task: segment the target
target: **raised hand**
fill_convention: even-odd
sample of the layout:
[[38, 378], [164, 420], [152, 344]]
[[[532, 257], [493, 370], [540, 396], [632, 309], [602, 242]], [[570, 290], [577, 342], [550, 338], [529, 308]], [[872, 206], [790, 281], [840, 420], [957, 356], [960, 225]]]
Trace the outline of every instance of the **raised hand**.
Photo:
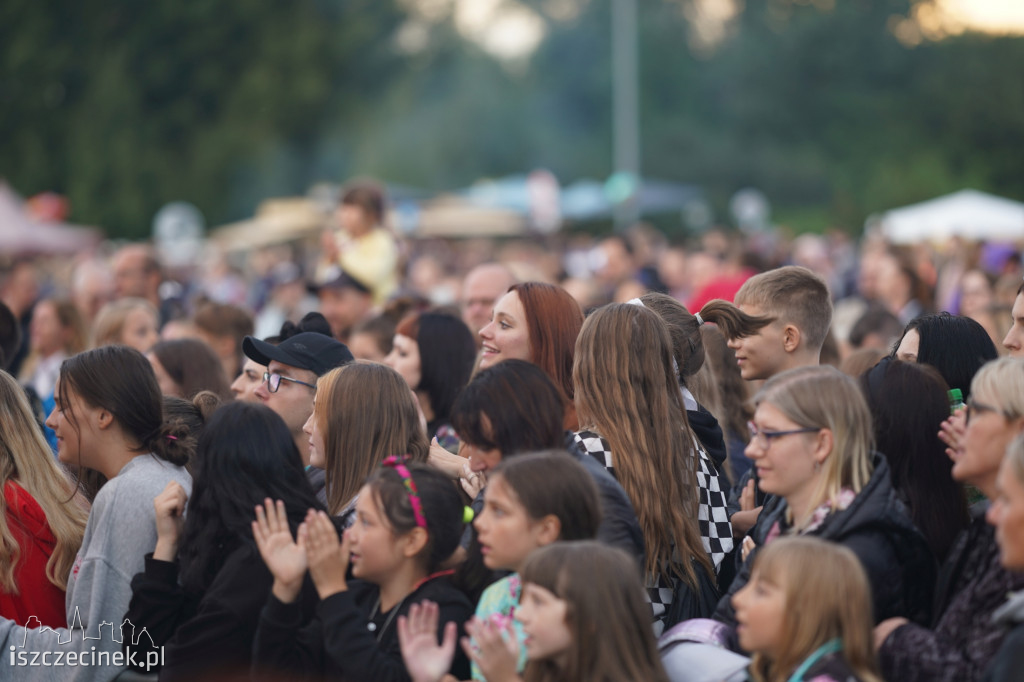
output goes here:
[[517, 673], [518, 655], [518, 644], [513, 626], [513, 622], [510, 618], [504, 629], [474, 617], [466, 625], [466, 631], [469, 636], [462, 639], [461, 644], [468, 657], [475, 662], [488, 682], [514, 682], [520, 680]]
[[959, 409], [942, 422], [938, 436], [947, 446], [945, 451], [948, 457], [955, 462], [963, 453], [963, 442], [966, 429], [966, 409]]
[[165, 488], [154, 500], [156, 527], [158, 539], [153, 555], [155, 559], [166, 561], [174, 561], [183, 527], [183, 516], [187, 499], [187, 495], [183, 487], [177, 481], [170, 481]]
[[303, 525], [305, 526], [305, 541], [310, 573], [321, 599], [325, 598], [338, 592], [348, 590], [345, 576], [349, 562], [350, 551], [347, 536], [340, 543], [337, 529], [326, 513], [310, 510]]
[[442, 642], [437, 644], [437, 630], [439, 611], [437, 604], [430, 601], [425, 601], [421, 604], [415, 604], [410, 607], [408, 616], [399, 616], [397, 620], [398, 636], [402, 655], [407, 671], [414, 682], [437, 682], [443, 678], [450, 668], [454, 657], [457, 631], [457, 626], [455, 622], [446, 623]]
[[307, 567], [306, 549], [303, 545], [301, 527], [298, 542], [293, 541], [284, 504], [280, 499], [275, 503], [268, 497], [262, 506], [256, 506], [256, 519], [252, 524], [253, 535], [263, 560], [274, 577], [273, 593], [281, 601], [287, 603], [293, 602], [298, 596]]

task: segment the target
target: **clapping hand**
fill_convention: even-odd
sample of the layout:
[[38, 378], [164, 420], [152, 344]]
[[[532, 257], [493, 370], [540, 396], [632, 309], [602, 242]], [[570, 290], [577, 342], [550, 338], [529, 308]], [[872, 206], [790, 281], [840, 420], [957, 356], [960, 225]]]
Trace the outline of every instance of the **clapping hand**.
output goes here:
[[493, 624], [474, 617], [466, 625], [466, 630], [472, 639], [468, 637], [463, 638], [461, 644], [468, 657], [476, 663], [484, 677], [490, 682], [513, 682], [520, 679], [517, 673], [518, 657], [518, 643], [511, 618], [503, 630]]
[[455, 621], [446, 624], [442, 643], [437, 643], [437, 629], [439, 617], [439, 609], [435, 602], [425, 601], [421, 604], [415, 604], [410, 607], [408, 616], [399, 616], [397, 620], [398, 635], [402, 656], [409, 674], [414, 682], [437, 682], [445, 676], [451, 666], [455, 651], [457, 628]]
[[273, 593], [281, 602], [290, 603], [297, 599], [307, 567], [307, 559], [301, 526], [298, 535], [298, 542], [293, 540], [284, 504], [280, 499], [275, 503], [267, 497], [263, 506], [256, 506], [256, 519], [252, 524], [253, 534], [263, 560], [274, 577]]
[[305, 543], [310, 573], [321, 599], [342, 591], [347, 590], [346, 574], [349, 564], [350, 548], [347, 536], [340, 541], [337, 529], [326, 513], [310, 510], [303, 525], [305, 529]]
[[966, 409], [959, 409], [942, 422], [938, 436], [947, 446], [945, 451], [948, 457], [955, 462], [963, 453], [963, 442], [966, 429]]

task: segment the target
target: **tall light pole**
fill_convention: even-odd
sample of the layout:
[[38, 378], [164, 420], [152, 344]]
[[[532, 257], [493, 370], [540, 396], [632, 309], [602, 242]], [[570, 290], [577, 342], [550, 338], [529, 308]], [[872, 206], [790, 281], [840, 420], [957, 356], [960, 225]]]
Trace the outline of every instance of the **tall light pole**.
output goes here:
[[[612, 6], [613, 114], [613, 144], [615, 172], [617, 176], [640, 180], [640, 141], [638, 87], [637, 8], [636, 0], [611, 0]], [[624, 229], [639, 219], [639, 205], [635, 195], [628, 200], [620, 203], [615, 208], [615, 226], [618, 231]]]

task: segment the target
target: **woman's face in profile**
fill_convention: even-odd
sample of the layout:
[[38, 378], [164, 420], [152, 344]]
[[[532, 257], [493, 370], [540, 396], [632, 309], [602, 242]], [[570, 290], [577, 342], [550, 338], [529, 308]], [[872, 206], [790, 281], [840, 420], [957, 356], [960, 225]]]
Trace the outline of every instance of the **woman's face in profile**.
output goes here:
[[506, 360], [515, 359], [532, 361], [529, 345], [529, 332], [525, 318], [525, 312], [518, 293], [514, 291], [507, 293], [499, 299], [495, 305], [491, 321], [479, 333], [483, 343], [479, 368], [484, 369]]

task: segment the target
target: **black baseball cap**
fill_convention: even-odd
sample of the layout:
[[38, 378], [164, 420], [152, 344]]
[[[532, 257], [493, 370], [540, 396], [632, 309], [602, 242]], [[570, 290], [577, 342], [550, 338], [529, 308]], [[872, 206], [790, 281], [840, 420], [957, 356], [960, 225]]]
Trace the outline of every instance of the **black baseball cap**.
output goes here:
[[318, 377], [335, 368], [351, 362], [354, 358], [346, 345], [324, 334], [313, 332], [302, 332], [283, 341], [276, 346], [250, 336], [244, 338], [242, 346], [244, 354], [249, 358], [263, 365], [267, 365], [273, 361], [314, 372]]

